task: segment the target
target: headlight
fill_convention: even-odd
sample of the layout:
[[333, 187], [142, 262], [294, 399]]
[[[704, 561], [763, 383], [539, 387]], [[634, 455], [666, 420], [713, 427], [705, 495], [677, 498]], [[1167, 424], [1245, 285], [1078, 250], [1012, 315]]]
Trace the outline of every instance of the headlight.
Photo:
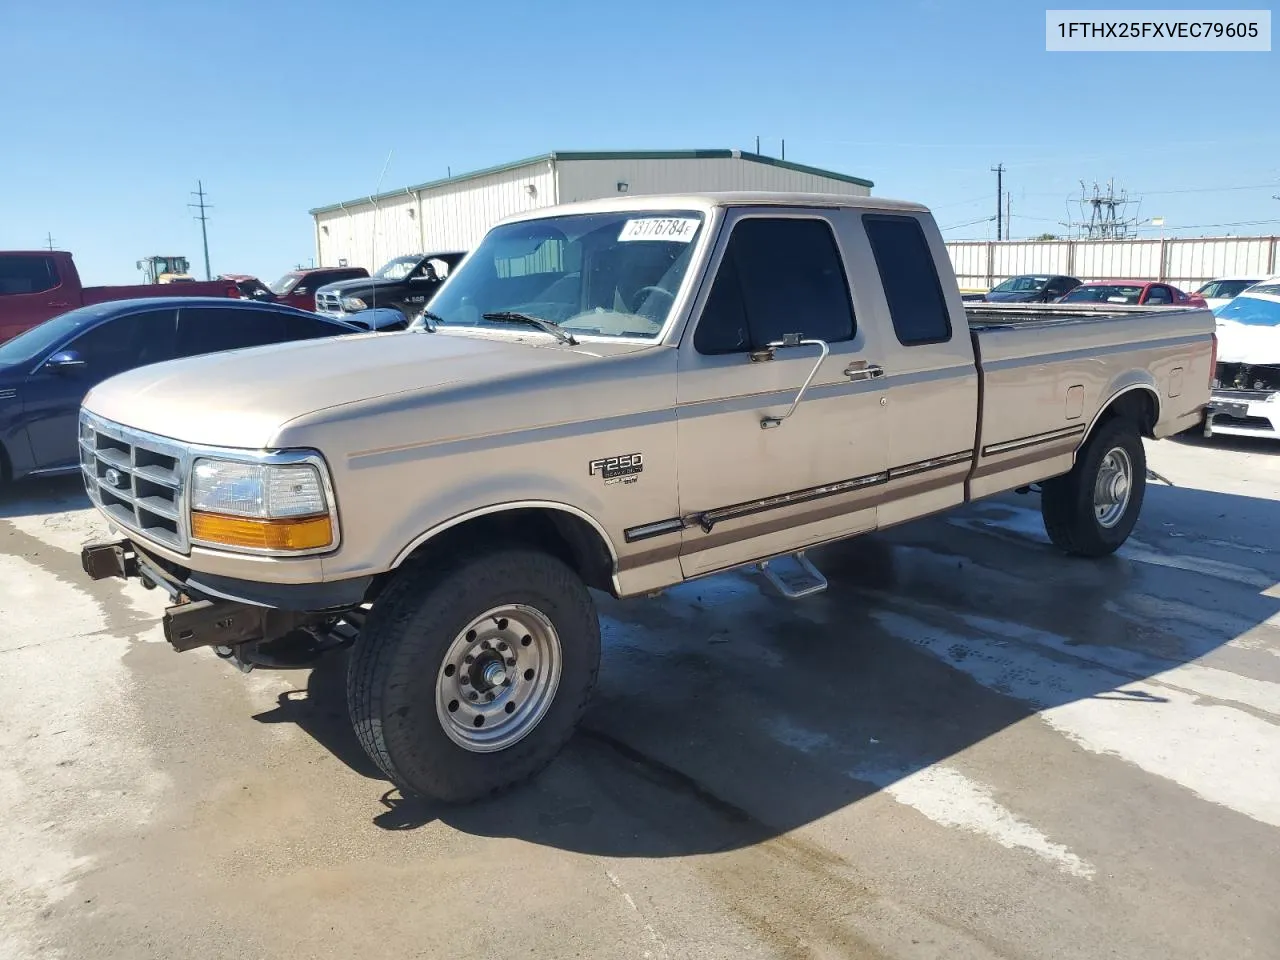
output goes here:
[[367, 309], [367, 304], [363, 299], [356, 297], [344, 297], [341, 301], [342, 308], [349, 312], [357, 312]]
[[190, 491], [191, 533], [193, 543], [267, 553], [292, 553], [315, 552], [333, 547], [337, 544], [338, 530], [322, 461], [316, 456], [302, 456], [298, 462], [262, 463], [203, 458], [194, 461]]

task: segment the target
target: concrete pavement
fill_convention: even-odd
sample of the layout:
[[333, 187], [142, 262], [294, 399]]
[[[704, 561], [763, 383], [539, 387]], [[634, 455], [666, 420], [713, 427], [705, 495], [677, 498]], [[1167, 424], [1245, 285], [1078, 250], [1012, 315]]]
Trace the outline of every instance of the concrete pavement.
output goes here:
[[1175, 485], [1150, 484], [1140, 526], [1118, 557], [1097, 563], [1060, 557], [1044, 540], [1035, 496], [1010, 496], [818, 552], [832, 589], [796, 604], [770, 597], [751, 576], [727, 575], [681, 587], [654, 601], [600, 601], [605, 647], [601, 686], [581, 733], [541, 779], [490, 804], [442, 810], [399, 798], [363, 755], [346, 722], [340, 658], [306, 672], [240, 674], [206, 653], [173, 654], [159, 635], [163, 597], [123, 584], [85, 581], [77, 547], [99, 524], [72, 481], [25, 486], [0, 496], [0, 960], [37, 958], [620, 957], [650, 958], [1277, 957], [1280, 943], [1280, 449], [1259, 444], [1169, 441], [1149, 445], [1151, 466]]

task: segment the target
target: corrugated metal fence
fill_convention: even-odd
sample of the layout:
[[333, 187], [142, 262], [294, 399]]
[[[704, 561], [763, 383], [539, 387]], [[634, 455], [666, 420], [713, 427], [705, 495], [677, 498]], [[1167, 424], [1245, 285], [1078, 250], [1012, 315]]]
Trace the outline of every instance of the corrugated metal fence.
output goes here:
[[1086, 280], [1113, 278], [1163, 280], [1189, 291], [1216, 277], [1267, 277], [1280, 272], [1280, 236], [1253, 237], [1181, 238], [1119, 240], [991, 241], [955, 241], [946, 243], [961, 288], [985, 290], [1011, 276], [1040, 273], [1063, 274]]

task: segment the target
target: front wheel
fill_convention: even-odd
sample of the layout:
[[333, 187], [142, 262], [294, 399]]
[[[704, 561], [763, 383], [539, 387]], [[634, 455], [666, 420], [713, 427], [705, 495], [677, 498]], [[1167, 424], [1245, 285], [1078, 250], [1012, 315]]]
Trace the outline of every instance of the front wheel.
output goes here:
[[1099, 426], [1079, 454], [1075, 466], [1068, 474], [1042, 482], [1041, 509], [1046, 531], [1054, 544], [1069, 554], [1100, 558], [1113, 553], [1127, 540], [1139, 516], [1145, 493], [1146, 477], [1145, 449], [1136, 427], [1128, 420], [1116, 417]]
[[533, 776], [554, 758], [575, 729], [597, 681], [600, 646], [598, 621], [589, 593], [577, 575], [556, 557], [531, 549], [508, 549], [478, 554], [451, 567], [402, 571], [378, 600], [353, 651], [348, 674], [348, 702], [357, 735], [369, 755], [400, 789], [416, 795], [454, 803], [479, 799]]

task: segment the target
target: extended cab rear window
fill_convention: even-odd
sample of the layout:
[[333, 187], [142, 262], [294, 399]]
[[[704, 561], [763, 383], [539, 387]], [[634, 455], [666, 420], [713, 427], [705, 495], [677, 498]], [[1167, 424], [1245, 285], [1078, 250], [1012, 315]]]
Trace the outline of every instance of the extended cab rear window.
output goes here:
[[948, 342], [952, 334], [950, 319], [933, 256], [919, 221], [914, 217], [883, 214], [864, 214], [862, 218], [876, 262], [895, 333], [900, 343], [905, 346]]

